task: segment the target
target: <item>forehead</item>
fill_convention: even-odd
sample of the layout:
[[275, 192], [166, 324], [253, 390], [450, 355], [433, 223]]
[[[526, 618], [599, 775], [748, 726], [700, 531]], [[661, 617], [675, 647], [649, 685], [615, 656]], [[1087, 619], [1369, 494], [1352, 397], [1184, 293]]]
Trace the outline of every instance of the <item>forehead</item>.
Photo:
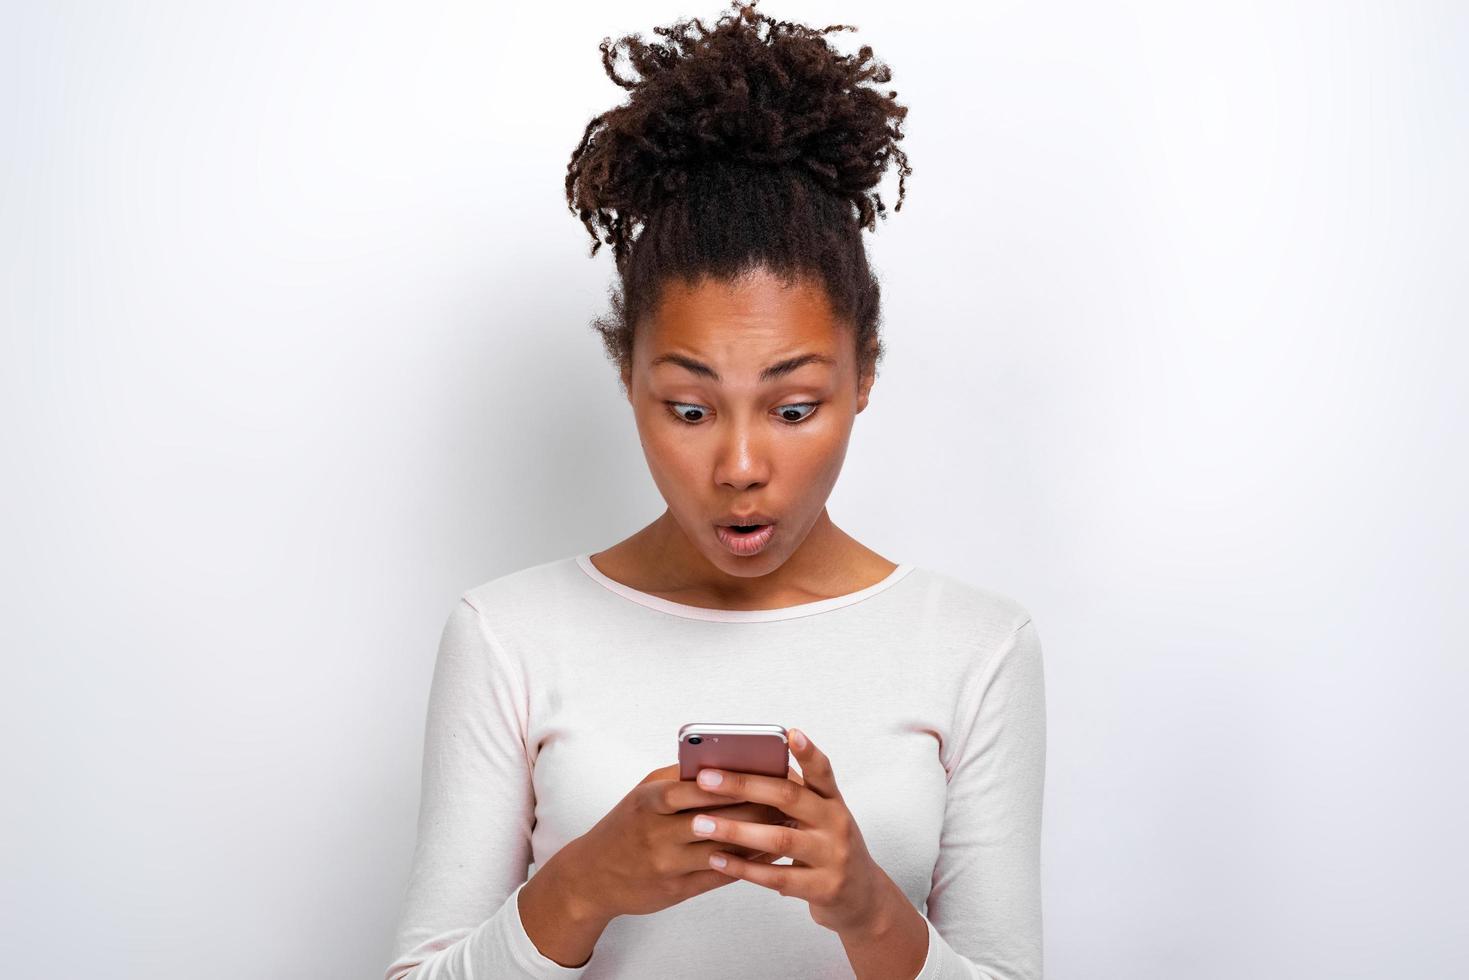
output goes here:
[[775, 276], [762, 270], [732, 282], [705, 277], [692, 285], [676, 279], [665, 285], [658, 307], [648, 321], [649, 349], [685, 344], [716, 354], [749, 350], [759, 355], [773, 348], [799, 345], [834, 347], [842, 326], [832, 312], [825, 289], [819, 284], [800, 278], [787, 287]]

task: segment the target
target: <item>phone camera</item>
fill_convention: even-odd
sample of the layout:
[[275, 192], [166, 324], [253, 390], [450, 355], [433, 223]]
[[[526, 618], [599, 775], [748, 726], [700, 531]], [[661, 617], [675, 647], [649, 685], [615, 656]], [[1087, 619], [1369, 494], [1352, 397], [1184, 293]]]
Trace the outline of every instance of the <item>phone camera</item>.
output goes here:
[[687, 740], [689, 744], [701, 744], [702, 740], [701, 736], [693, 735], [695, 736], [690, 736]]

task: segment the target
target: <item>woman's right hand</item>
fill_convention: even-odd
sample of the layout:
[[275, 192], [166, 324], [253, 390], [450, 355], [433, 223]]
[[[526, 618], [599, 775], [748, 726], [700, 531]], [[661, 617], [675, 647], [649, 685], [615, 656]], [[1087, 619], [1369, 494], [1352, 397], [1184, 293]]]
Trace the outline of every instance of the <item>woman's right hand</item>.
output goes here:
[[[695, 782], [681, 780], [677, 763], [652, 771], [589, 831], [566, 846], [574, 852], [585, 901], [594, 904], [607, 919], [620, 915], [649, 914], [677, 904], [689, 898], [740, 880], [709, 867], [709, 854], [721, 849], [766, 864], [781, 858], [698, 836], [691, 827], [696, 813], [716, 811], [723, 817], [779, 825], [790, 818], [769, 805], [746, 802], [730, 803], [729, 798], [699, 788]], [[801, 776], [788, 766], [788, 778], [801, 782]]]

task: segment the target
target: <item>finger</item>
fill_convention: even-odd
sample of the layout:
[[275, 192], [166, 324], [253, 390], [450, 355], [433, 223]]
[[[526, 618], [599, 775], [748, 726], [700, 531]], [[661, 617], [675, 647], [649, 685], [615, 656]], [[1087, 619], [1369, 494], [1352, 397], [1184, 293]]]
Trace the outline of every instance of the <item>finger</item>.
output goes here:
[[[737, 855], [748, 860], [769, 863], [780, 859], [783, 855], [766, 851], [757, 851], [747, 848], [743, 848], [717, 841], [710, 841], [711, 848], [704, 853], [706, 861], [709, 853], [732, 851]], [[708, 868], [707, 864], [703, 867]]]
[[[779, 811], [762, 804], [746, 803], [733, 803], [722, 807], [706, 808], [695, 808], [670, 816], [660, 817], [661, 820], [678, 821], [675, 833], [682, 838], [687, 836], [689, 818], [698, 813], [708, 813], [725, 818], [764, 824], [780, 824], [789, 820]], [[760, 852], [760, 848], [747, 848], [736, 845], [723, 845], [733, 849], [742, 857], [753, 858]]]
[[736, 883], [739, 879], [724, 875], [708, 866], [689, 872], [683, 876], [685, 887], [683, 894], [683, 900], [723, 887]]
[[[701, 769], [696, 781], [699, 786], [725, 797], [768, 804], [789, 816], [810, 823], [818, 823], [823, 801], [809, 786], [784, 778], [719, 769]], [[719, 781], [711, 785], [707, 780], [715, 773]]]
[[678, 779], [680, 770], [679, 764], [669, 764], [671, 765], [656, 769], [650, 772], [640, 781], [639, 785], [654, 781], [674, 779]]
[[[692, 871], [684, 876], [691, 885], [691, 889], [685, 896], [690, 897], [716, 888], [728, 886], [738, 882], [738, 878], [726, 875], [712, 867], [708, 862], [708, 855], [714, 852], [710, 851], [705, 853], [703, 861], [698, 870]], [[779, 855], [766, 855], [762, 854], [747, 857], [743, 859], [756, 864], [769, 864], [778, 859]]]
[[670, 814], [696, 807], [708, 807], [728, 805], [733, 802], [729, 796], [712, 792], [699, 786], [693, 781], [676, 779], [645, 782], [634, 788], [633, 792], [640, 795], [640, 802], [653, 812]]
[[828, 757], [800, 729], [790, 728], [787, 732], [792, 753], [801, 764], [805, 785], [820, 796], [829, 799], [841, 799], [841, 795]]
[[717, 851], [730, 850], [736, 855], [747, 860], [758, 860], [769, 861], [778, 859], [779, 855], [766, 856], [767, 852], [761, 851], [757, 848], [742, 848], [716, 841], [702, 840], [687, 842], [684, 852], [681, 856], [686, 863], [685, 874], [694, 873], [705, 873], [712, 870], [708, 862], [709, 855]]
[[[717, 851], [710, 855], [710, 867], [732, 878], [741, 879], [769, 888], [784, 896], [803, 898], [809, 900], [815, 897], [815, 887], [823, 872], [813, 868], [770, 864], [760, 861], [752, 861], [724, 851]], [[725, 865], [721, 868], [714, 863], [722, 857]]]
[[732, 818], [765, 823], [784, 823], [790, 819], [780, 811], [767, 805], [747, 802], [741, 802], [712, 807], [701, 807], [681, 812], [675, 816], [688, 815], [699, 812], [705, 812]]
[[[766, 854], [758, 848], [744, 848], [734, 843], [722, 843], [717, 840], [711, 840], [710, 845], [714, 848], [721, 848], [728, 849], [743, 858], [753, 858], [758, 854]], [[687, 836], [687, 826], [679, 827], [680, 835]], [[703, 868], [708, 866], [697, 862], [699, 868]]]
[[779, 824], [771, 825], [728, 819], [708, 814], [700, 814], [690, 819], [688, 828], [691, 840], [707, 839], [733, 845], [759, 852], [791, 857], [813, 863], [824, 850], [825, 844], [812, 832]]

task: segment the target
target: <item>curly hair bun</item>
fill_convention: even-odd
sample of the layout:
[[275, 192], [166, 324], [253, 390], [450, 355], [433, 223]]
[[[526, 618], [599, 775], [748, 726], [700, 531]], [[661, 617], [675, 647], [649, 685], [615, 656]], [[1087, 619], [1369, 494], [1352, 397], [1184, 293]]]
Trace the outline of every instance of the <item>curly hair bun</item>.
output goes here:
[[[626, 103], [591, 120], [569, 165], [566, 181], [568, 205], [592, 234], [594, 255], [604, 233], [620, 262], [634, 226], [647, 221], [665, 202], [690, 190], [691, 181], [702, 188], [712, 169], [737, 173], [753, 168], [793, 168], [853, 207], [859, 227], [871, 229], [886, 210], [876, 188], [891, 157], [899, 163], [899, 211], [911, 169], [897, 143], [907, 108], [895, 103], [896, 91], [882, 92], [863, 83], [891, 81], [891, 71], [865, 45], [852, 57], [830, 47], [824, 35], [854, 26], [834, 25], [819, 29], [773, 19], [755, 10], [756, 2], [735, 2], [711, 28], [695, 17], [653, 30], [666, 41], [644, 42], [638, 33], [600, 44], [606, 74], [632, 94]], [[620, 72], [620, 54], [625, 54], [632, 73]]]

